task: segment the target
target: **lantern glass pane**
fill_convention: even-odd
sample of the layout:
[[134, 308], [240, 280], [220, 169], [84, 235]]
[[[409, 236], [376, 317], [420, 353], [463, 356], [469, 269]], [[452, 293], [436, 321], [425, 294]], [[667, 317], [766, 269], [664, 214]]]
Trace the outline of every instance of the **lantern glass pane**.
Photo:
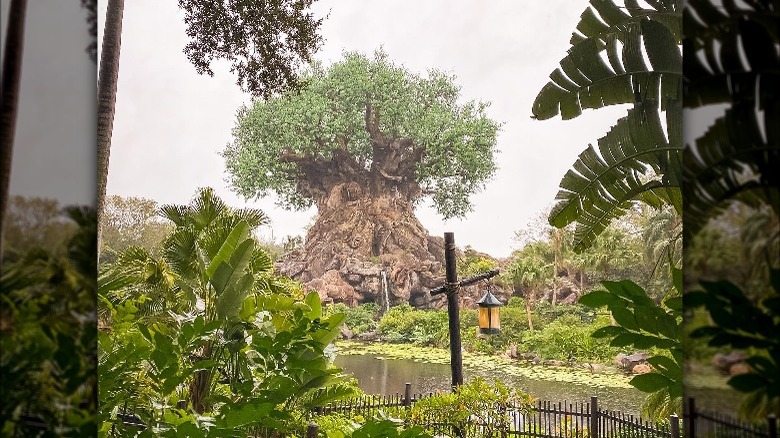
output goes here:
[[500, 325], [499, 308], [497, 307], [495, 308], [489, 309], [490, 311], [490, 328], [493, 329], [500, 329]]
[[480, 328], [486, 329], [490, 327], [490, 308], [480, 307], [478, 310], [478, 324]]

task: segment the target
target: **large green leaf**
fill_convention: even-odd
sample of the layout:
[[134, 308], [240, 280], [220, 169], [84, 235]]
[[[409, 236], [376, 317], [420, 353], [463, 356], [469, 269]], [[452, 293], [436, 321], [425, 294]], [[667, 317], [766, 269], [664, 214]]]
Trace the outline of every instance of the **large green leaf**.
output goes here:
[[237, 247], [248, 239], [251, 230], [245, 221], [240, 221], [232, 230], [222, 245], [217, 253], [210, 262], [206, 269], [205, 273], [207, 279], [211, 279], [217, 269], [221, 263], [230, 261], [236, 251]]
[[732, 202], [741, 202], [751, 206], [770, 204], [776, 214], [780, 214], [780, 178], [776, 169], [780, 168], [780, 99], [780, 54], [776, 49], [780, 41], [780, 18], [769, 2], [750, 2], [749, 7], [744, 7], [738, 2], [701, 1], [687, 3], [684, 18], [685, 26], [684, 51], [697, 56], [684, 56], [685, 85], [684, 105], [691, 108], [714, 104], [730, 104], [729, 109], [693, 144], [686, 147], [684, 232], [687, 239], [699, 232], [711, 218], [718, 217]]
[[215, 303], [217, 315], [220, 319], [224, 319], [231, 320], [237, 317], [242, 306], [244, 300], [249, 294], [254, 283], [254, 276], [250, 273], [245, 273], [236, 281], [229, 284], [216, 298], [216, 303]]
[[753, 207], [767, 204], [775, 209], [775, 214], [780, 214], [780, 187], [776, 169], [780, 168], [780, 136], [768, 137], [760, 126], [768, 127], [780, 116], [780, 112], [774, 112], [774, 120], [771, 113], [765, 112], [761, 121], [751, 104], [731, 107], [696, 141], [696, 145], [687, 147], [684, 153], [685, 166], [684, 171], [684, 197], [686, 201], [683, 227], [686, 238], [690, 238], [699, 232], [711, 218], [720, 215], [733, 202], [738, 201]]
[[654, 392], [679, 384], [658, 373], [652, 372], [645, 374], [635, 376], [629, 383], [642, 392]]
[[[682, 75], [681, 51], [678, 47], [681, 39], [681, 15], [678, 0], [667, 5], [657, 4], [658, 9], [643, 9], [634, 4], [629, 9], [632, 14], [627, 14], [609, 0], [592, 0], [591, 5], [583, 14], [571, 41], [572, 45], [567, 56], [560, 61], [560, 67], [550, 74], [551, 81], [542, 88], [533, 104], [533, 117], [541, 120], [550, 118], [560, 114], [564, 120], [579, 116], [585, 108], [600, 108], [608, 105], [635, 103], [639, 97], [658, 101], [679, 100]], [[651, 65], [646, 63], [642, 54], [643, 48]]]
[[[581, 153], [578, 159], [562, 179], [560, 185], [561, 189], [556, 196], [556, 203], [549, 216], [551, 224], [560, 228], [576, 221], [574, 241], [577, 252], [591, 245], [597, 235], [603, 231], [611, 220], [624, 214], [630, 206], [632, 201], [641, 201], [654, 206], [673, 204], [678, 212], [682, 209], [679, 178], [670, 177], [681, 167], [682, 144], [669, 144], [663, 130], [656, 102], [650, 100], [637, 105], [603, 137], [598, 142], [598, 151], [591, 146]], [[668, 111], [681, 111], [676, 106]]]

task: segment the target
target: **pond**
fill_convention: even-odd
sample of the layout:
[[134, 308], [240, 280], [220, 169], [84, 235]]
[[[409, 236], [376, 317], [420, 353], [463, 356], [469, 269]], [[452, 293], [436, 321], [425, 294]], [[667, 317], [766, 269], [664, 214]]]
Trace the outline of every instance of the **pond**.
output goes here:
[[[586, 370], [569, 367], [525, 366], [516, 361], [498, 357], [465, 353], [463, 357], [464, 377], [466, 381], [476, 376], [499, 379], [505, 383], [528, 393], [540, 400], [555, 402], [585, 403], [593, 396], [598, 396], [600, 408], [640, 416], [645, 395], [628, 384], [631, 377], [618, 373], [592, 373]], [[405, 383], [411, 383], [412, 393], [425, 393], [450, 390], [451, 374], [448, 350], [401, 344], [338, 342], [334, 364], [356, 378], [361, 389], [369, 394], [393, 395], [397, 393], [403, 394]], [[742, 395], [729, 388], [725, 382], [728, 378], [698, 369], [698, 372], [686, 372], [686, 397], [696, 397], [698, 408], [736, 417]]]
[[[584, 403], [589, 401], [591, 396], [598, 396], [600, 408], [618, 411], [636, 416], [640, 414], [645, 395], [627, 384], [629, 378], [620, 374], [591, 373], [585, 370], [568, 367], [520, 366], [503, 362], [498, 357], [488, 360], [470, 355], [464, 355], [464, 377], [466, 381], [476, 376], [481, 376], [489, 379], [496, 378], [511, 386], [528, 393], [537, 399], [559, 403]], [[361, 351], [356, 354], [337, 354], [335, 364], [356, 378], [361, 389], [370, 394], [390, 394], [403, 393], [405, 383], [410, 382], [413, 393], [425, 393], [449, 390], [451, 381], [448, 351], [439, 350], [447, 355], [446, 361], [441, 361], [441, 353], [427, 354], [424, 359], [408, 357], [388, 357], [393, 355]], [[405, 346], [411, 349], [420, 347]]]

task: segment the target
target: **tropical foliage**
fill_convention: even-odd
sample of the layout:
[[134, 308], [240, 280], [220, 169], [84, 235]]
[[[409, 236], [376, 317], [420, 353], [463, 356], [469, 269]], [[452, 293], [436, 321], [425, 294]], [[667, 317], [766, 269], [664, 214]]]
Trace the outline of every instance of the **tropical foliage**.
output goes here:
[[669, 296], [659, 305], [648, 296], [647, 292], [630, 280], [625, 280], [617, 282], [607, 281], [602, 282], [603, 290], [594, 291], [580, 298], [581, 303], [590, 307], [607, 306], [618, 325], [603, 327], [593, 332], [592, 337], [610, 339], [610, 345], [618, 347], [632, 346], [636, 349], [647, 350], [655, 348], [665, 353], [651, 356], [646, 361], [653, 366], [653, 372], [635, 376], [630, 382], [635, 388], [650, 394], [643, 407], [645, 414], [652, 418], [663, 419], [674, 413], [679, 415], [682, 411], [682, 379], [683, 357], [682, 342], [682, 297], [680, 296], [682, 285], [682, 270], [676, 269], [673, 274], [678, 294]]
[[516, 409], [519, 414], [528, 414], [533, 406], [533, 399], [527, 394], [508, 387], [500, 381], [494, 379], [492, 383], [478, 377], [460, 386], [450, 393], [442, 393], [421, 399], [413, 405], [410, 414], [410, 420], [413, 424], [417, 422], [424, 424], [432, 419], [436, 419], [441, 431], [459, 430], [463, 437], [496, 437], [503, 436], [511, 423], [510, 411]]
[[[597, 109], [609, 105], [630, 104], [626, 117], [620, 119], [605, 136], [598, 140], [598, 151], [592, 145], [587, 148], [563, 178], [549, 221], [555, 227], [563, 227], [575, 222], [574, 251], [581, 251], [591, 246], [614, 218], [624, 216], [637, 201], [658, 208], [673, 208], [678, 217], [682, 212], [682, 50], [682, 2], [678, 0], [660, 0], [647, 3], [647, 8], [632, 0], [625, 0], [625, 9], [610, 1], [593, 0], [582, 15], [571, 40], [572, 46], [537, 97], [533, 107], [534, 117], [544, 120], [560, 114], [564, 120], [579, 116], [585, 108]], [[681, 298], [672, 298], [681, 292], [681, 283], [664, 302], [676, 303], [666, 309], [658, 306], [641, 287], [630, 281], [601, 283], [608, 290], [592, 292], [580, 298], [580, 302], [594, 306], [607, 305], [619, 325], [595, 332], [594, 336], [610, 336], [613, 344], [668, 348], [672, 357], [654, 356], [653, 372], [634, 378], [632, 385], [651, 394], [645, 405], [653, 416], [662, 417], [670, 411], [680, 411], [682, 386], [681, 371], [682, 352], [679, 346], [680, 330], [664, 332], [655, 324], [665, 321], [664, 327], [682, 313]], [[637, 323], [641, 315], [647, 315], [648, 321]], [[654, 232], [655, 241], [660, 233]]]
[[275, 275], [270, 261], [251, 235], [251, 230], [267, 220], [260, 210], [228, 208], [210, 189], [201, 189], [189, 205], [165, 205], [159, 210], [175, 227], [162, 243], [162, 258], [156, 259], [140, 248], [132, 247], [120, 255], [114, 263], [102, 269], [99, 281], [100, 312], [106, 326], [99, 337], [100, 413], [102, 435], [133, 432], [123, 425], [119, 412], [131, 404], [133, 413], [156, 435], [170, 436], [197, 433], [210, 436], [233, 436], [236, 430], [289, 432], [301, 426], [314, 407], [355, 392], [341, 381], [337, 370], [329, 362], [324, 350], [337, 334], [344, 315], [338, 313], [324, 319], [317, 293], [304, 294], [298, 285]]
[[533, 118], [544, 120], [560, 114], [564, 120], [579, 116], [584, 109], [598, 109], [609, 105], [630, 104], [627, 115], [619, 120], [606, 135], [598, 140], [598, 150], [590, 144], [561, 181], [556, 204], [550, 214], [550, 223], [560, 228], [576, 221], [574, 240], [577, 251], [589, 246], [614, 218], [622, 216], [630, 207], [633, 201], [641, 201], [654, 206], [671, 205], [679, 215], [682, 210], [681, 182], [682, 130], [682, 27], [681, 0], [665, 0], [648, 2], [649, 8], [641, 7], [637, 1], [627, 0], [624, 8], [610, 1], [593, 0], [583, 14], [571, 39], [571, 47], [533, 103]]
[[[779, 310], [776, 304], [778, 293], [779, 242], [780, 187], [776, 171], [780, 157], [780, 144], [776, 120], [780, 114], [777, 88], [780, 60], [776, 48], [779, 43], [777, 5], [770, 1], [749, 1], [739, 4], [701, 0], [688, 2], [684, 13], [685, 31], [683, 44], [685, 52], [698, 55], [685, 57], [685, 106], [693, 108], [715, 104], [728, 104], [726, 110], [693, 145], [686, 145], [684, 182], [686, 205], [684, 220], [685, 235], [694, 243], [691, 253], [691, 276], [700, 280], [700, 286], [685, 295], [686, 306], [704, 308], [712, 325], [696, 328], [690, 336], [709, 340], [709, 346], [737, 348], [747, 353], [751, 372], [728, 380], [731, 387], [746, 394], [741, 407], [743, 416], [754, 418], [768, 412], [780, 415], [776, 377], [779, 355], [777, 345], [768, 334], [776, 330]], [[703, 256], [712, 237], [721, 238], [739, 236], [736, 253], [741, 253], [747, 260], [748, 269], [741, 263], [733, 263], [733, 255], [728, 253], [712, 260]], [[748, 212], [747, 220], [733, 222], [734, 212]]]
[[78, 227], [66, 241], [63, 248], [50, 252], [41, 248], [33, 248], [24, 253], [15, 261], [5, 260], [0, 278], [0, 345], [0, 373], [3, 377], [0, 413], [0, 428], [3, 436], [36, 436], [44, 431], [61, 436], [93, 436], [96, 430], [96, 371], [95, 350], [96, 334], [95, 321], [96, 215], [93, 209], [78, 207], [67, 207], [64, 214]]

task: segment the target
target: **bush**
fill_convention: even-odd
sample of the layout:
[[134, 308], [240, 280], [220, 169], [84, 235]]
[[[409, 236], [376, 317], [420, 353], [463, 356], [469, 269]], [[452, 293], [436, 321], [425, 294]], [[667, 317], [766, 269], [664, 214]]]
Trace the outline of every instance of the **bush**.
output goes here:
[[418, 310], [413, 308], [407, 303], [393, 307], [381, 318], [377, 327], [378, 332], [387, 342], [408, 342], [420, 345], [444, 347], [448, 344], [448, 316], [446, 312], [433, 310]]
[[570, 315], [565, 315], [552, 322], [542, 329], [529, 334], [523, 339], [522, 346], [523, 350], [535, 352], [544, 359], [609, 362], [620, 350], [615, 347], [610, 347], [608, 339], [598, 339], [591, 337], [593, 331], [608, 324], [608, 319], [602, 318], [590, 323], [583, 323], [578, 316]]
[[377, 327], [377, 322], [376, 320], [379, 309], [377, 303], [368, 303], [362, 304], [356, 307], [352, 308], [342, 303], [338, 303], [328, 306], [325, 310], [327, 316], [339, 313], [345, 314], [345, 324], [355, 335], [375, 330]]
[[500, 381], [494, 380], [492, 384], [482, 378], [478, 377], [459, 386], [454, 393], [441, 393], [423, 399], [415, 403], [411, 409], [410, 418], [412, 424], [420, 424], [424, 425], [433, 418], [440, 425], [437, 430], [451, 431], [453, 427], [459, 427], [466, 437], [486, 437], [501, 436], [499, 431], [508, 429], [510, 418], [508, 414], [510, 407], [516, 408], [522, 415], [530, 412], [533, 406], [533, 399], [527, 394], [508, 387]]

